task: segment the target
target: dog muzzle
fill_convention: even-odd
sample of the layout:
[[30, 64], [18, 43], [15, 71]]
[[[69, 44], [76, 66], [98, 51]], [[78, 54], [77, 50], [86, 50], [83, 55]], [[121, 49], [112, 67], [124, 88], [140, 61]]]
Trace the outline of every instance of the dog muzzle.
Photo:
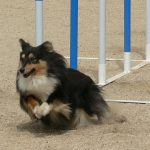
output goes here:
[[22, 68], [18, 71], [20, 71], [20, 73], [22, 73], [24, 78], [27, 78], [28, 77], [35, 72], [35, 69], [34, 68], [32, 69], [28, 72], [26, 72], [24, 68]]

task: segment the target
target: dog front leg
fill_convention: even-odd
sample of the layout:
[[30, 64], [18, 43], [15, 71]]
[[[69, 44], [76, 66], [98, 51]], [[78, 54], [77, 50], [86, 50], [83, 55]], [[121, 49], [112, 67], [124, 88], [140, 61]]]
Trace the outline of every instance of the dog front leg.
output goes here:
[[34, 112], [34, 113], [38, 119], [42, 118], [44, 116], [48, 115], [52, 109], [53, 105], [51, 104], [46, 103], [48, 102], [44, 102], [39, 106], [35, 107]]
[[[29, 110], [31, 111], [28, 111], [33, 113], [29, 113], [29, 116], [30, 114], [34, 114], [32, 116], [35, 115], [35, 117], [36, 117], [39, 118], [38, 113], [37, 114], [38, 110], [37, 112], [38, 108], [41, 107], [38, 105], [40, 105], [37, 99], [31, 96], [28, 96], [26, 102], [28, 109]], [[35, 112], [36, 112], [36, 113], [35, 114]], [[38, 117], [37, 117], [37, 116], [38, 116]]]

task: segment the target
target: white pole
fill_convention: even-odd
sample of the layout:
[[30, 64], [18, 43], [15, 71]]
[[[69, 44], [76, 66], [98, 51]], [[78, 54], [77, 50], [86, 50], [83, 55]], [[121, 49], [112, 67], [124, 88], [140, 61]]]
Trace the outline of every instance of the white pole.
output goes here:
[[150, 0], [147, 0], [146, 3], [146, 8], [147, 16], [146, 14], [147, 18], [146, 16], [147, 22], [147, 29], [146, 33], [147, 37], [146, 36], [147, 40], [146, 38], [147, 41], [146, 46], [146, 60], [149, 61], [150, 61]]
[[36, 22], [35, 26], [36, 38], [36, 46], [40, 45], [43, 41], [43, 0], [35, 0], [36, 10], [35, 18]]
[[107, 102], [111, 102], [122, 103], [127, 103], [140, 104], [150, 104], [150, 101], [148, 100], [116, 100], [110, 99], [106, 99]]
[[105, 41], [105, 0], [99, 0], [99, 6], [100, 4], [99, 9], [99, 85], [105, 85], [106, 83], [106, 56]]
[[124, 52], [124, 72], [127, 73], [131, 71], [131, 52]]
[[131, 55], [131, 0], [124, 0], [124, 72], [127, 73], [131, 71], [131, 57], [130, 59]]

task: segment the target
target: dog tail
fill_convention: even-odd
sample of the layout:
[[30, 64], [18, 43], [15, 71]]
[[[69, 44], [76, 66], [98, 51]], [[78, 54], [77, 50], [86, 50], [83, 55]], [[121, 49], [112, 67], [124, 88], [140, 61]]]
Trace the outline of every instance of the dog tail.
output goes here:
[[98, 118], [98, 120], [102, 120], [101, 119], [105, 114], [105, 113], [109, 111], [109, 107], [103, 97], [102, 94], [100, 87], [98, 86], [92, 81], [92, 84], [88, 84], [90, 85], [88, 86], [85, 94], [85, 100], [89, 102], [87, 103], [88, 105], [86, 107], [91, 114], [96, 114]]

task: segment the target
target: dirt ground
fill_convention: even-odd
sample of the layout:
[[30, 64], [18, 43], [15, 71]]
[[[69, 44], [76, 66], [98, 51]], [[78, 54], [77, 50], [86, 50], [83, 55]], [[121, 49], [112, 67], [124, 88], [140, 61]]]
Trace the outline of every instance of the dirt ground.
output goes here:
[[[109, 103], [110, 106], [118, 116], [124, 115], [128, 120], [122, 123], [105, 121], [107, 122], [100, 125], [91, 125], [87, 127], [76, 130], [64, 131], [52, 131], [45, 128], [39, 123], [30, 121], [29, 117], [19, 108], [19, 99], [15, 89], [15, 80], [20, 48], [18, 41], [19, 38], [23, 38], [34, 44], [35, 35], [34, 14], [34, 1], [21, 0], [10, 0], [4, 1], [1, 0], [0, 9], [0, 71], [1, 69], [0, 81], [0, 150], [85, 150], [150, 150], [150, 114], [150, 108], [149, 104], [125, 104]], [[70, 0], [48, 0], [44, 2], [44, 40], [48, 40], [52, 41], [56, 50], [65, 56], [69, 54], [70, 20]], [[105, 97], [107, 99], [143, 100], [150, 101], [150, 73], [150, 64], [108, 85], [103, 88]], [[79, 56], [96, 57], [98, 56], [98, 15], [99, 9], [98, 4], [98, 0], [79, 0]], [[117, 0], [106, 0], [107, 22], [107, 42], [106, 46], [107, 50], [107, 58], [123, 58], [123, 1]], [[146, 4], [145, 0], [132, 0], [132, 59], [144, 59], [146, 36], [145, 25], [146, 27], [145, 14]], [[98, 65], [98, 61], [91, 61], [81, 60], [79, 63], [79, 69], [92, 77], [97, 83]], [[122, 71], [122, 62], [115, 61], [117, 62], [108, 62], [107, 73], [107, 77], [110, 77]]]

